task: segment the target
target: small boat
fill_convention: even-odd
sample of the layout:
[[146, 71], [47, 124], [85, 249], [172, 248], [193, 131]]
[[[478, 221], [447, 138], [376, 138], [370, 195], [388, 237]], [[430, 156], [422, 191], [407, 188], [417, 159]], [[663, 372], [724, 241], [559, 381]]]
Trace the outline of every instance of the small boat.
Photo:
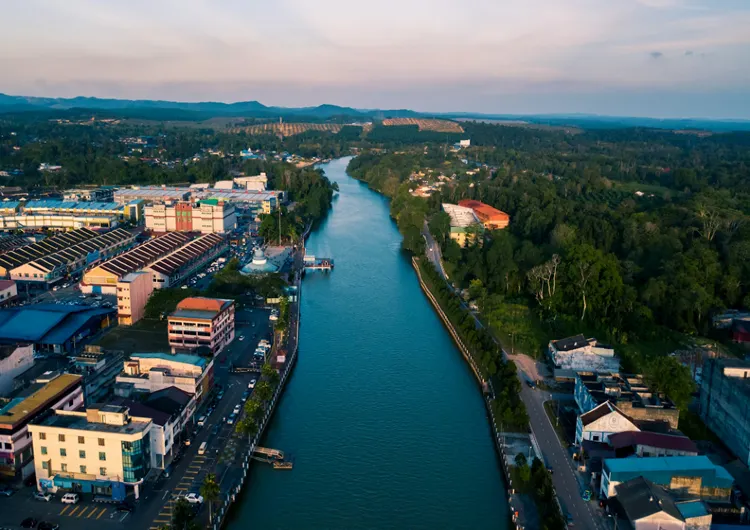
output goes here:
[[282, 461], [280, 462], [278, 461], [273, 463], [273, 468], [276, 469], [280, 469], [284, 470], [293, 468], [293, 466], [292, 462], [288, 461]]

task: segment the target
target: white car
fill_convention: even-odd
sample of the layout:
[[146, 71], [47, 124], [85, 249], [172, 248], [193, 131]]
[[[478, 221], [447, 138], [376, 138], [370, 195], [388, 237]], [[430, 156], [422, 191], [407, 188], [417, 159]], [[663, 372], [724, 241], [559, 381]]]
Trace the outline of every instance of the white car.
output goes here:
[[202, 504], [204, 500], [202, 496], [196, 493], [190, 493], [184, 496], [184, 498], [191, 504]]
[[248, 384], [248, 388], [251, 389], [253, 389], [256, 383], [256, 379], [252, 379]]
[[240, 406], [239, 404], [234, 407], [233, 412], [235, 414], [239, 414], [241, 410], [241, 404]]
[[74, 493], [67, 493], [61, 498], [61, 502], [65, 504], [76, 504], [79, 502], [80, 498], [78, 494]]
[[241, 341], [245, 340], [244, 339], [244, 336], [240, 335], [242, 336], [239, 336], [238, 340]]
[[38, 491], [33, 494], [34, 499], [42, 501], [48, 502], [51, 500], [52, 496], [51, 494], [44, 492], [43, 492]]

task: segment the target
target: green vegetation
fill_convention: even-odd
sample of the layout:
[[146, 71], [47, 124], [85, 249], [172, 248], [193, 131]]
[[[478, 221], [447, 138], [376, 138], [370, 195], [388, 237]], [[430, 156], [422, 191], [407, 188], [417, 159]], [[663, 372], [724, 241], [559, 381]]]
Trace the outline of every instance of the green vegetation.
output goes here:
[[226, 297], [235, 299], [247, 295], [258, 294], [266, 298], [271, 298], [280, 296], [286, 283], [279, 274], [269, 274], [261, 277], [251, 276], [246, 276], [240, 273], [240, 262], [234, 258], [227, 262], [226, 266], [216, 273], [207, 291], [208, 296]]
[[191, 288], [186, 289], [176, 288], [165, 288], [154, 291], [148, 300], [145, 310], [145, 319], [165, 319], [170, 313], [174, 312], [178, 304], [186, 298], [194, 296], [201, 296], [201, 291]]
[[220, 491], [220, 487], [215, 474], [209, 472], [206, 476], [200, 488], [200, 494], [208, 504], [209, 508], [209, 523], [213, 523], [213, 504], [219, 500]]

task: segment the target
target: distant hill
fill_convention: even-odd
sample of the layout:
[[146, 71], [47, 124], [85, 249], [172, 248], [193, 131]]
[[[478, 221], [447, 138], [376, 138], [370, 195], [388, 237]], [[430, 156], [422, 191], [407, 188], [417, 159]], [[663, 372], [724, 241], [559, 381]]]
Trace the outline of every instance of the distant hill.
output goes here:
[[110, 117], [139, 118], [139, 119], [201, 121], [215, 117], [274, 118], [287, 118], [294, 121], [337, 121], [341, 123], [348, 121], [377, 121], [408, 118], [419, 119], [510, 121], [525, 121], [530, 123], [557, 126], [574, 126], [582, 129], [643, 127], [673, 130], [707, 130], [716, 132], [733, 131], [750, 131], [750, 120], [718, 120], [694, 118], [678, 119], [662, 119], [635, 117], [604, 116], [584, 114], [527, 114], [523, 115], [470, 113], [422, 113], [407, 109], [359, 109], [328, 104], [301, 108], [267, 106], [257, 101], [247, 101], [231, 103], [215, 102], [183, 102], [156, 100], [133, 100], [87, 97], [63, 98], [52, 98], [8, 95], [0, 93], [0, 113], [52, 112], [76, 114], [84, 111]]

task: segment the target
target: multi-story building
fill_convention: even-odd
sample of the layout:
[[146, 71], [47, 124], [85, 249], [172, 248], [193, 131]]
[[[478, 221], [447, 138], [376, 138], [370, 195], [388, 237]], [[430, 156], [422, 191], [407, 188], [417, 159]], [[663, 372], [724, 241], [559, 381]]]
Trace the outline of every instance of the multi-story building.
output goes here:
[[86, 189], [71, 189], [65, 191], [63, 197], [65, 201], [76, 201], [99, 202], [113, 202], [113, 195], [116, 188], [117, 187], [107, 186], [106, 187], [102, 187]]
[[191, 240], [187, 234], [177, 233], [171, 233], [154, 238], [86, 271], [82, 279], [80, 287], [82, 292], [93, 293], [115, 294], [117, 290], [117, 283], [129, 274], [140, 270], [153, 264], [165, 256], [175, 251]]
[[146, 305], [153, 291], [153, 280], [152, 275], [147, 272], [142, 271], [127, 274], [117, 282], [118, 321], [120, 325], [132, 325], [144, 317]]
[[34, 364], [34, 350], [33, 345], [26, 343], [18, 343], [14, 344], [0, 345], [0, 395], [8, 395], [14, 388], [14, 379], [31, 368]]
[[74, 358], [73, 369], [83, 376], [84, 397], [86, 406], [104, 402], [111, 393], [117, 376], [121, 372], [124, 355], [122, 351], [105, 351], [100, 346], [86, 345], [85, 350]]
[[176, 311], [168, 316], [168, 331], [169, 343], [173, 352], [192, 352], [201, 347], [208, 348], [213, 355], [219, 353], [234, 339], [235, 323], [235, 309], [233, 300], [196, 297], [185, 299], [178, 303]]
[[704, 422], [745, 465], [750, 465], [750, 361], [736, 359], [718, 358], [706, 360], [703, 366], [700, 393], [700, 414]]
[[508, 226], [509, 222], [509, 215], [486, 204], [475, 200], [465, 199], [458, 202], [459, 206], [471, 208], [477, 217], [482, 223], [485, 229], [492, 230], [502, 229]]
[[729, 502], [734, 481], [732, 477], [726, 469], [713, 463], [707, 456], [667, 456], [669, 457], [607, 459], [603, 460], [601, 483], [599, 494], [602, 499], [617, 496], [617, 486], [636, 478], [642, 477], [669, 490], [679, 500], [698, 499], [722, 503]]
[[575, 377], [574, 397], [581, 414], [585, 413], [608, 401], [612, 403], [626, 416], [640, 422], [662, 422], [672, 429], [678, 429], [679, 411], [667, 396], [651, 391], [644, 382], [641, 375], [615, 374], [597, 374], [589, 372], [578, 372]]
[[33, 422], [29, 427], [33, 442], [36, 478], [39, 490], [83, 492], [123, 501], [131, 490], [138, 499], [143, 480], [151, 467], [151, 434], [153, 423], [151, 419], [131, 415], [127, 407], [112, 405], [94, 405], [83, 411], [59, 411]]
[[0, 306], [9, 304], [15, 300], [18, 294], [16, 282], [12, 280], [0, 280]]
[[123, 371], [116, 379], [117, 385], [114, 392], [121, 397], [130, 397], [134, 394], [149, 394], [173, 386], [196, 397], [196, 401], [200, 402], [213, 386], [213, 359], [208, 359], [197, 355], [160, 353], [133, 353], [128, 360], [124, 362]]
[[0, 474], [8, 478], [15, 479], [26, 478], [34, 473], [32, 442], [28, 429], [29, 423], [42, 416], [50, 410], [74, 410], [83, 406], [84, 400], [81, 376], [75, 375], [53, 373], [37, 378], [30, 386], [15, 392], [8, 397], [0, 399]]
[[0, 216], [0, 230], [38, 230], [42, 229], [59, 230], [73, 230], [82, 228], [103, 229], [109, 229], [118, 227], [120, 223], [120, 216], [112, 214], [101, 214], [97, 215], [85, 214], [38, 214], [22, 213], [24, 214], [6, 215]]
[[555, 378], [573, 378], [575, 373], [581, 371], [599, 373], [618, 373], [620, 368], [619, 358], [615, 354], [614, 349], [610, 346], [598, 343], [594, 338], [585, 338], [582, 334], [563, 339], [551, 341], [548, 346], [548, 353], [555, 368]]
[[50, 254], [25, 263], [10, 270], [10, 278], [36, 289], [46, 289], [52, 284], [62, 280], [66, 276], [75, 274], [97, 261], [114, 256], [130, 248], [135, 242], [136, 235], [130, 232], [118, 228], [112, 231], [105, 233]]
[[215, 233], [225, 233], [234, 230], [237, 225], [237, 218], [234, 205], [228, 202], [215, 199], [206, 199], [196, 203], [180, 202], [169, 204], [156, 204], [145, 207], [146, 228], [155, 232], [171, 232], [175, 231], [186, 232]]
[[184, 201], [189, 199], [191, 192], [189, 188], [174, 188], [155, 186], [143, 186], [139, 187], [127, 188], [120, 189], [114, 192], [114, 201], [120, 204], [128, 204], [135, 200], [142, 200], [148, 203], [159, 203], [171, 201]]
[[192, 275], [196, 271], [204, 267], [210, 262], [228, 251], [228, 243], [226, 238], [218, 234], [205, 234], [185, 244], [177, 250], [143, 269], [152, 274], [154, 289], [158, 289], [177, 286]]
[[283, 191], [272, 190], [258, 191], [243, 189], [231, 189], [143, 186], [134, 188], [117, 190], [114, 195], [115, 201], [121, 204], [126, 204], [134, 200], [140, 199], [152, 204], [185, 201], [199, 201], [211, 199], [232, 203], [245, 213], [249, 213], [254, 215], [271, 213], [280, 203], [284, 196]]
[[454, 204], [442, 203], [442, 209], [450, 216], [450, 238], [454, 240], [459, 246], [464, 247], [476, 241], [480, 241], [483, 234], [483, 226], [474, 212], [471, 208], [460, 206]]

